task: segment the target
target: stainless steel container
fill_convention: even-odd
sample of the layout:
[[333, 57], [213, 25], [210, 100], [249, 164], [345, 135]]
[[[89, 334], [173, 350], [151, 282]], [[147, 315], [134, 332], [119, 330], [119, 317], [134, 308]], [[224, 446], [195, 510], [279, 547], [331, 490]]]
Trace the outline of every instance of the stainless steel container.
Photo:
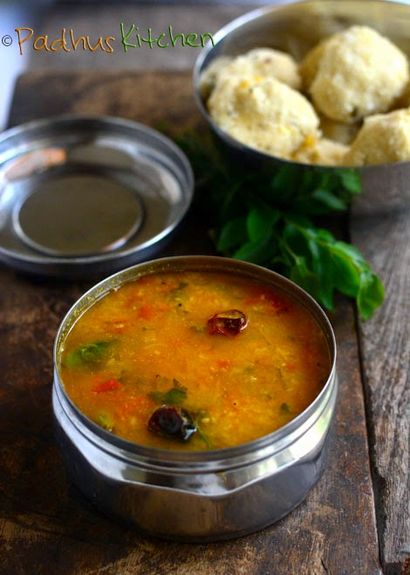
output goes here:
[[[99, 508], [132, 522], [145, 531], [158, 537], [202, 542], [235, 537], [260, 529], [280, 519], [300, 503], [320, 476], [325, 464], [329, 430], [335, 407], [337, 384], [335, 367], [336, 345], [332, 328], [326, 316], [319, 306], [307, 293], [290, 281], [272, 271], [244, 262], [217, 257], [191, 256], [160, 259], [134, 266], [112, 276], [98, 284], [81, 297], [64, 318], [56, 338], [54, 350], [54, 366], [53, 406], [58, 440], [72, 480]], [[87, 309], [108, 292], [143, 275], [171, 270], [222, 271], [241, 275], [279, 287], [309, 310], [325, 335], [332, 363], [330, 375], [322, 391], [305, 411], [285, 426], [265, 437], [237, 447], [205, 452], [182, 452], [149, 448], [128, 442], [105, 431], [81, 414], [67, 396], [61, 381], [59, 369], [61, 348], [67, 334], [75, 322]]]
[[[301, 2], [287, 2], [254, 10], [232, 21], [214, 35], [214, 45], [208, 44], [198, 57], [194, 68], [193, 79], [195, 96], [199, 109], [218, 140], [229, 154], [242, 163], [246, 162], [258, 168], [277, 169], [291, 165], [301, 172], [316, 169], [333, 171], [338, 168], [324, 166], [320, 167], [291, 162], [271, 156], [240, 143], [218, 127], [208, 113], [206, 105], [206, 95], [200, 90], [200, 79], [202, 74], [215, 59], [221, 56], [236, 56], [257, 47], [272, 47], [289, 53], [299, 62], [309, 50], [326, 37], [354, 25], [365, 25], [374, 28], [393, 42], [410, 58], [410, 7], [408, 3], [376, 0], [308, 0]], [[358, 169], [362, 183], [363, 194], [356, 203], [356, 213], [383, 213], [407, 206], [410, 201], [410, 188], [408, 184], [410, 176], [410, 161], [401, 163], [362, 167]]]
[[151, 128], [133, 121], [106, 116], [63, 115], [27, 123], [3, 132], [0, 137], [0, 261], [26, 272], [52, 276], [62, 276], [70, 279], [110, 273], [153, 256], [170, 238], [185, 215], [192, 201], [194, 181], [190, 164], [181, 150], [170, 140]]

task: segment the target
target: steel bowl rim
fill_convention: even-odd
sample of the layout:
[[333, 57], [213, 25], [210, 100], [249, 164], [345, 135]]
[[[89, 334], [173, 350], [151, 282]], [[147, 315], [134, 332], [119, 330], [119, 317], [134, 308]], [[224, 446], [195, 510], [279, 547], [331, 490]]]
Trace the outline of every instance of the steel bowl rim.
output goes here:
[[[249, 454], [253, 455], [252, 463], [256, 460], [266, 457], [266, 451], [275, 452], [284, 448], [283, 440], [293, 443], [296, 435], [303, 435], [303, 426], [312, 418], [316, 420], [331, 400], [332, 389], [336, 386], [336, 360], [337, 352], [336, 339], [331, 323], [321, 307], [305, 290], [287, 278], [276, 272], [255, 264], [223, 257], [194, 255], [195, 256], [172, 256], [144, 262], [128, 267], [109, 276], [91, 287], [71, 306], [61, 322], [55, 338], [53, 349], [54, 379], [54, 386], [77, 417], [80, 423], [87, 431], [83, 433], [90, 440], [90, 432], [94, 437], [94, 443], [103, 448], [104, 441], [106, 450], [115, 452], [128, 460], [135, 455], [141, 463], [144, 459], [147, 466], [166, 467], [178, 466], [182, 463], [192, 466], [223, 463], [229, 468], [242, 465]], [[288, 292], [311, 312], [325, 336], [331, 357], [331, 365], [326, 382], [317, 396], [300, 414], [283, 426], [271, 433], [251, 441], [232, 447], [203, 451], [181, 451], [149, 447], [126, 440], [103, 429], [82, 413], [65, 392], [59, 369], [59, 354], [66, 327], [77, 309], [88, 299], [88, 304], [82, 310], [79, 317], [95, 303], [113, 289], [112, 283], [129, 274], [134, 277], [123, 282], [119, 281], [118, 286], [150, 273], [158, 273], [165, 270], [183, 271], [185, 269], [194, 269], [189, 267], [190, 262], [197, 265], [196, 270], [222, 271], [222, 265], [229, 272], [246, 275], [257, 280], [257, 274], [272, 277], [272, 284]], [[100, 292], [98, 298], [94, 297], [95, 292]], [[60, 404], [67, 413], [59, 397]], [[77, 429], [82, 433], [77, 424]]]

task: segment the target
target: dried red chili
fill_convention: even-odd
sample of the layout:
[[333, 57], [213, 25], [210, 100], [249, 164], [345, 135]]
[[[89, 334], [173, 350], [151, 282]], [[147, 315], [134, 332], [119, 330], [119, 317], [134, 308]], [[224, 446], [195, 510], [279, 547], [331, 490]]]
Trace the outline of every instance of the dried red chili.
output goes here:
[[236, 309], [226, 311], [215, 314], [207, 321], [208, 333], [212, 335], [218, 335], [233, 336], [238, 334], [246, 328], [248, 323], [248, 319], [244, 313]]
[[148, 430], [155, 434], [174, 439], [185, 441], [189, 440], [191, 437], [197, 430], [196, 426], [190, 414], [184, 409], [173, 406], [168, 406], [164, 405], [153, 412], [148, 422]]

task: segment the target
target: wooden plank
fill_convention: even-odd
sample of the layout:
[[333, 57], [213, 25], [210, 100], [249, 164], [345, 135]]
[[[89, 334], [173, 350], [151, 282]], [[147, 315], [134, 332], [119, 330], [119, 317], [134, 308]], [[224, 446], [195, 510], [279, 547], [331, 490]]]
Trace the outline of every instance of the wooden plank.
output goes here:
[[[383, 211], [375, 210], [372, 188], [366, 190], [366, 195], [356, 204], [351, 224], [351, 232], [353, 241], [373, 264], [377, 272], [383, 279], [386, 289], [386, 302], [371, 321], [360, 324], [360, 341], [369, 425], [371, 463], [376, 496], [377, 516], [379, 531], [382, 535], [381, 544], [382, 559], [388, 573], [410, 573], [410, 382], [409, 377], [410, 351], [410, 208], [407, 188], [400, 194], [395, 192], [394, 202], [396, 209], [392, 210], [385, 199]], [[384, 196], [388, 198], [389, 190], [385, 189]]]
[[[66, 309], [87, 286], [34, 279], [13, 272], [3, 267], [0, 271], [0, 364], [3, 370], [0, 385], [0, 538], [3, 550], [0, 575], [31, 574], [89, 575], [99, 573], [107, 575], [189, 575], [267, 574], [284, 575], [372, 575], [380, 573], [376, 527], [355, 322], [352, 305], [342, 300], [333, 321], [339, 344], [339, 366], [340, 393], [328, 468], [305, 502], [289, 516], [274, 526], [239, 540], [209, 545], [186, 545], [159, 541], [142, 536], [134, 530], [102, 516], [66, 480], [60, 456], [53, 441], [50, 402], [52, 370], [51, 351], [53, 337]], [[55, 75], [51, 73], [28, 74], [19, 80], [10, 119], [11, 124], [61, 112], [111, 113], [154, 125], [163, 120], [179, 129], [196, 125], [199, 119], [192, 100], [190, 78], [185, 74], [103, 74], [88, 73]], [[200, 215], [192, 211], [182, 231], [165, 253], [197, 253], [211, 250]]]

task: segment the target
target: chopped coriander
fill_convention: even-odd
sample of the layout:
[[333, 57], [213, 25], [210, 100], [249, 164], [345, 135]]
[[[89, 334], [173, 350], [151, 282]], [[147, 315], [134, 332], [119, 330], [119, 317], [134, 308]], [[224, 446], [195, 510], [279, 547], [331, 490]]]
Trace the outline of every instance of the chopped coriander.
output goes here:
[[288, 403], [284, 402], [285, 403], [282, 403], [280, 407], [280, 411], [284, 414], [288, 414], [287, 415], [291, 413], [291, 411], [290, 407]]
[[196, 426], [198, 435], [200, 438], [205, 444], [208, 449], [212, 449], [212, 445], [208, 437], [204, 432], [197, 422], [196, 421]]
[[108, 431], [112, 431], [114, 427], [114, 424], [112, 416], [109, 413], [105, 412], [100, 412], [97, 416], [96, 421], [99, 425]]
[[183, 301], [185, 294], [185, 290], [188, 286], [189, 285], [186, 281], [181, 281], [177, 286], [169, 291], [169, 297], [179, 304]]
[[196, 427], [199, 438], [203, 441], [208, 449], [212, 449], [212, 444], [208, 436], [204, 431], [202, 427], [202, 423], [209, 422], [209, 417], [208, 413], [204, 410], [200, 410], [200, 411], [194, 414], [193, 415], [194, 422]]

